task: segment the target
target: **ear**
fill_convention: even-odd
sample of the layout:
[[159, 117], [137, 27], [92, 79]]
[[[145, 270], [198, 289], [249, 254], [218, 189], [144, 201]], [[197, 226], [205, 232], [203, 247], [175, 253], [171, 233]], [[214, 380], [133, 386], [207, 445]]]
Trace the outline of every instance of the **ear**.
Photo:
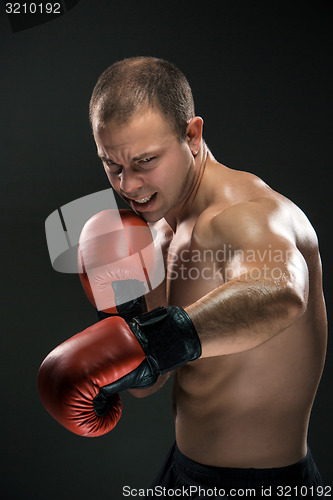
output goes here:
[[196, 156], [199, 150], [202, 138], [203, 124], [203, 118], [197, 116], [189, 121], [186, 131], [186, 139], [193, 155]]

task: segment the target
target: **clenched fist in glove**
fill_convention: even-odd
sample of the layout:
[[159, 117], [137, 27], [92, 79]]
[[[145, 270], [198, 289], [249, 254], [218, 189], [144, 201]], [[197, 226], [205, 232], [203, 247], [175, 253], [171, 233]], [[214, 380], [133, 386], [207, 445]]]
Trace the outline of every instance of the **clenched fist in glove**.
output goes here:
[[117, 210], [109, 209], [98, 213], [88, 220], [83, 229], [80, 236], [78, 250], [78, 265], [81, 282], [88, 298], [98, 311], [98, 318], [102, 319], [114, 314], [119, 315], [128, 320], [147, 311], [144, 295], [155, 286], [154, 277], [161, 272], [156, 262], [157, 251], [155, 247], [150, 229], [144, 220], [130, 210], [124, 209]]
[[44, 360], [39, 370], [38, 381], [40, 396], [44, 405], [51, 415], [65, 427], [75, 433], [84, 436], [99, 436], [111, 430], [117, 423], [121, 415], [121, 401], [118, 392], [133, 388], [145, 388], [154, 384], [160, 374], [170, 371], [200, 357], [201, 353], [201, 345], [196, 331], [187, 313], [181, 307], [171, 306], [166, 308], [159, 308], [127, 322], [123, 318], [115, 316], [107, 318], [90, 327], [67, 340], [52, 351]]

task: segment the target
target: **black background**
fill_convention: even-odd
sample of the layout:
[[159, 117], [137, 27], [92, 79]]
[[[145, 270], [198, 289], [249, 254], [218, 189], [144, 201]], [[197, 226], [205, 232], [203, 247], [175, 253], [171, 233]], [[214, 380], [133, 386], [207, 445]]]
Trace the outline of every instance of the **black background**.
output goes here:
[[[329, 160], [331, 129], [331, 33], [332, 19], [330, 2], [210, 2], [160, 2], [97, 0], [81, 0], [70, 11], [62, 1], [64, 15], [42, 24], [15, 32], [2, 4], [0, 8], [1, 65], [0, 92], [1, 131], [0, 138], [1, 197], [0, 202], [2, 269], [1, 359], [2, 377], [2, 458], [0, 492], [5, 499], [59, 499], [122, 498], [122, 486], [143, 487], [149, 485], [173, 440], [173, 428], [170, 397], [171, 383], [149, 399], [139, 400], [125, 394], [123, 418], [111, 434], [95, 439], [81, 438], [66, 431], [46, 413], [39, 399], [36, 378], [40, 362], [58, 343], [95, 322], [94, 313], [84, 295], [77, 275], [59, 274], [52, 269], [47, 251], [44, 227], [45, 218], [57, 208], [80, 197], [109, 187], [96, 154], [88, 120], [88, 103], [92, 89], [100, 73], [116, 60], [135, 55], [151, 55], [168, 59], [180, 67], [191, 83], [197, 105], [196, 112], [204, 118], [206, 141], [219, 161], [233, 168], [252, 172], [263, 178], [270, 186], [293, 200], [307, 214], [319, 237], [324, 270], [324, 285], [329, 316], [332, 296], [332, 268], [330, 260], [331, 228], [331, 164]], [[325, 371], [311, 417], [309, 441], [326, 483], [332, 481], [332, 356], [329, 348]]]

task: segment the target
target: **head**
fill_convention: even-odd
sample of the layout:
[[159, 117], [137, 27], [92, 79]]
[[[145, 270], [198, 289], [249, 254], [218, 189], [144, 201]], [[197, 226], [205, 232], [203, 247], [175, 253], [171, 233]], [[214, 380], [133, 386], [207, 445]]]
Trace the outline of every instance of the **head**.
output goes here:
[[145, 108], [157, 110], [168, 120], [179, 140], [185, 140], [187, 124], [195, 116], [194, 103], [191, 88], [186, 78], [181, 71], [172, 64], [164, 60], [151, 57], [135, 57], [116, 62], [102, 73], [93, 91], [90, 103], [90, 118], [92, 124], [96, 115], [101, 123], [106, 124], [112, 121], [121, 125], [127, 124], [137, 112]]
[[173, 65], [165, 61], [153, 58], [139, 57], [117, 62], [103, 73], [95, 86], [90, 103], [90, 118], [98, 153], [101, 158], [107, 175], [111, 184], [118, 194], [149, 222], [155, 222], [179, 206], [186, 198], [195, 178], [195, 157], [199, 150], [202, 137], [202, 118], [194, 116], [194, 105], [190, 87], [184, 75]]

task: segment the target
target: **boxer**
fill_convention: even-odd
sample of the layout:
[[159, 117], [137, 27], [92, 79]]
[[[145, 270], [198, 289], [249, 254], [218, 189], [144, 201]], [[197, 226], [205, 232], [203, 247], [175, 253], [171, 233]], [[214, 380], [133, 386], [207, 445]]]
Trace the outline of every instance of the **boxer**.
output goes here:
[[[263, 486], [272, 488], [272, 496], [279, 494], [278, 487], [306, 487], [310, 497], [320, 495], [321, 479], [308, 447], [307, 435], [310, 413], [324, 366], [327, 337], [327, 324], [317, 237], [308, 219], [297, 206], [253, 174], [234, 170], [218, 162], [203, 139], [203, 119], [195, 114], [191, 89], [184, 75], [172, 64], [156, 58], [138, 57], [116, 62], [101, 75], [94, 89], [90, 104], [90, 118], [98, 155], [113, 188], [141, 218], [156, 231], [163, 251], [166, 276], [163, 284], [146, 296], [150, 312], [161, 306], [166, 315], [176, 307], [186, 318], [186, 330], [196, 346], [180, 363], [172, 348], [181, 353], [176, 339], [179, 335], [186, 344], [188, 336], [172, 326], [167, 356], [174, 356], [173, 361], [144, 387], [144, 372], [141, 381], [131, 375], [141, 359], [149, 357], [151, 339], [164, 345], [166, 334], [163, 328], [151, 326], [151, 338], [141, 337], [130, 322], [125, 326], [135, 353], [135, 363], [130, 368], [124, 352], [111, 365], [122, 365], [119, 376], [108, 377], [106, 396], [110, 398], [121, 389], [142, 397], [158, 390], [170, 374], [174, 374], [173, 397], [176, 441], [153, 485], [172, 488], [194, 484], [209, 488], [254, 487], [259, 497]], [[109, 318], [109, 336], [118, 336], [114, 318]], [[123, 346], [132, 360], [133, 349]], [[94, 345], [93, 332], [88, 343]]]

